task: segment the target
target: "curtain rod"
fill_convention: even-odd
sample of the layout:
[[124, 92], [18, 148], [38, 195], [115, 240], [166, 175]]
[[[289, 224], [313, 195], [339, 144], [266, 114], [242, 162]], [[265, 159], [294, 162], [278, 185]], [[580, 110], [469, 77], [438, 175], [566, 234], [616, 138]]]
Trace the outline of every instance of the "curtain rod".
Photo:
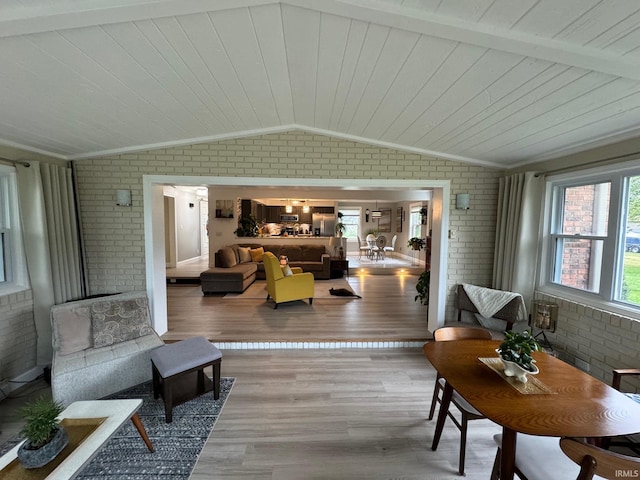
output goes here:
[[584, 163], [579, 165], [575, 165], [551, 170], [534, 174], [535, 177], [544, 176], [563, 172], [567, 172], [579, 169], [590, 166], [603, 164], [628, 157], [636, 156], [640, 155], [640, 151], [619, 155]]
[[2, 161], [14, 164], [18, 164], [28, 168], [29, 166], [30, 168], [30, 163], [25, 161], [17, 160], [5, 159], [7, 158], [0, 157], [0, 161]]

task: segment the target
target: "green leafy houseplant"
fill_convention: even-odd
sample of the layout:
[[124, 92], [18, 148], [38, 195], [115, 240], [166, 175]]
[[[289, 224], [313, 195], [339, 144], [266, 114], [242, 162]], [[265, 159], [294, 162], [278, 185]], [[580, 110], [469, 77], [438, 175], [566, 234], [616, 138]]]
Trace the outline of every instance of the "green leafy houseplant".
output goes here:
[[422, 305], [429, 305], [429, 293], [430, 275], [430, 271], [426, 270], [420, 276], [416, 285], [416, 289], [418, 293], [414, 298], [414, 302], [419, 300]]
[[540, 350], [540, 345], [527, 329], [521, 333], [513, 331], [506, 331], [504, 340], [500, 345], [498, 349], [498, 353], [503, 360], [514, 362], [526, 370], [530, 371], [534, 371], [532, 353]]
[[23, 406], [20, 410], [20, 415], [26, 422], [21, 432], [28, 441], [32, 449], [37, 449], [49, 442], [58, 429], [60, 424], [57, 418], [64, 409], [63, 405], [45, 397], [39, 397], [39, 398]]
[[426, 243], [425, 239], [418, 237], [413, 237], [408, 240], [408, 246], [412, 248], [413, 250], [417, 250], [419, 251], [425, 247]]
[[258, 234], [258, 223], [257, 219], [252, 215], [239, 218], [238, 227], [235, 232], [238, 237], [256, 237]]

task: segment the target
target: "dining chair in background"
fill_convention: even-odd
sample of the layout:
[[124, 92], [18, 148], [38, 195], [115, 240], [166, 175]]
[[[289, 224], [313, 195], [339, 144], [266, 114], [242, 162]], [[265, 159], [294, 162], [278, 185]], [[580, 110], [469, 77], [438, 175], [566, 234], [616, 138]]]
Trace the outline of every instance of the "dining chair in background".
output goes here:
[[[570, 438], [547, 437], [530, 435], [520, 433], [517, 437], [517, 443], [515, 463], [516, 473], [522, 480], [537, 480], [560, 479], [564, 480], [617, 479], [621, 478], [621, 472], [640, 472], [640, 458], [623, 455], [586, 443], [581, 440]], [[491, 480], [500, 480], [500, 462], [502, 439], [502, 434], [494, 435], [494, 440], [498, 446], [496, 457], [491, 475]]]
[[391, 245], [389, 246], [385, 246], [383, 250], [384, 250], [385, 256], [387, 252], [388, 252], [392, 254], [395, 250], [395, 244], [397, 240], [397, 234], [394, 234], [391, 240]]
[[369, 256], [370, 252], [370, 248], [368, 244], [369, 243], [363, 243], [360, 238], [358, 235], [357, 237], [359, 248], [359, 260], [364, 252], [367, 257]]
[[376, 239], [375, 243], [375, 247], [376, 259], [384, 259], [385, 248], [387, 243], [387, 238], [383, 235], [379, 235]]
[[[460, 420], [453, 414], [449, 408], [447, 415], [461, 432], [459, 455], [459, 463], [458, 470], [460, 475], [464, 475], [468, 421], [478, 419], [482, 419], [486, 418], [466, 401], [454, 390], [451, 402], [458, 410], [460, 414]], [[490, 331], [481, 327], [461, 326], [455, 326], [453, 327], [442, 327], [434, 331], [434, 337], [435, 341], [446, 341], [470, 339], [479, 340], [491, 340], [492, 338]], [[441, 392], [443, 391], [446, 380], [438, 374], [437, 375], [428, 419], [432, 420], [435, 412], [436, 404], [441, 402]], [[438, 435], [437, 431], [434, 435]]]

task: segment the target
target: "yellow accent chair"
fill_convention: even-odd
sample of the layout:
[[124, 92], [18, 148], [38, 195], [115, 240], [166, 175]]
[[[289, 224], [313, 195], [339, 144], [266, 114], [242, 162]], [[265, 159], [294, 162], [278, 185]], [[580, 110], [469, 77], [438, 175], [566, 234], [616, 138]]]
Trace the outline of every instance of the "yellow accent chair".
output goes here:
[[310, 306], [312, 304], [314, 292], [314, 276], [311, 272], [301, 273], [294, 272], [291, 276], [285, 276], [277, 258], [270, 252], [265, 252], [263, 257], [267, 286], [267, 299], [272, 298], [275, 303], [275, 309], [280, 303], [304, 299], [308, 297]]

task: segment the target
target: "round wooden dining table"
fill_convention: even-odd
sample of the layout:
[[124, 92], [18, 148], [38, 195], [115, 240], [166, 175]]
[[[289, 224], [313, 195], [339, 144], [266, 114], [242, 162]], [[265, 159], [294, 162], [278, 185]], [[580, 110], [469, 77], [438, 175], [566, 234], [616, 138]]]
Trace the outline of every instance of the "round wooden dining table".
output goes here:
[[535, 352], [534, 357], [540, 372], [535, 376], [529, 392], [523, 393], [510, 381], [490, 366], [497, 356], [496, 350], [500, 342], [488, 340], [458, 340], [443, 342], [430, 342], [424, 345], [423, 350], [426, 357], [446, 382], [436, 428], [432, 449], [437, 447], [454, 388], [468, 402], [485, 416], [503, 427], [503, 438], [501, 462], [501, 480], [513, 480], [517, 433], [556, 437], [582, 437], [593, 438], [631, 434], [640, 432], [640, 405], [603, 382], [555, 357], [543, 352]]

